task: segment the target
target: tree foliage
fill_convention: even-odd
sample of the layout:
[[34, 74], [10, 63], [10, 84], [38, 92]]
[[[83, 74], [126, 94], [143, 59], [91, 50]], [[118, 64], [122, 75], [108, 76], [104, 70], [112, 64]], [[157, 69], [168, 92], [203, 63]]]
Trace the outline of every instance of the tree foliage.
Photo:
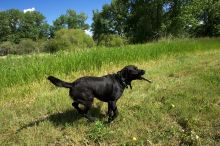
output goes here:
[[[220, 36], [220, 2], [217, 0], [193, 0], [185, 9], [187, 15], [183, 18], [185, 18], [188, 16], [191, 20], [191, 29], [190, 28], [191, 33], [195, 35], [196, 36]], [[189, 17], [190, 15], [191, 13], [191, 17]]]
[[161, 28], [162, 21], [163, 17], [162, 16], [163, 8], [163, 4], [161, 0], [154, 1], [140, 0], [135, 0], [130, 2], [130, 16], [127, 23], [128, 23], [128, 27], [127, 32], [129, 37], [131, 37], [131, 41], [134, 43], [141, 43], [152, 39], [156, 37], [157, 37], [158, 34]]
[[110, 4], [104, 5], [101, 11], [94, 11], [92, 29], [94, 35], [93, 37], [95, 41], [99, 44], [102, 34], [116, 34], [122, 36], [126, 36], [130, 41], [130, 43], [140, 43], [148, 41], [169, 35], [176, 36], [176, 37], [183, 36], [194, 36], [198, 37], [209, 36], [220, 36], [220, 10], [220, 4], [218, 0], [113, 0]]
[[122, 37], [125, 35], [126, 23], [125, 23], [127, 19], [128, 15], [127, 2], [129, 1], [125, 0], [117, 1], [113, 0], [111, 4], [105, 4], [103, 7], [102, 11], [100, 13], [98, 10], [94, 10], [93, 13], [93, 22], [91, 28], [92, 26], [93, 36], [94, 40], [99, 44], [101, 40], [102, 34], [108, 35], [112, 34], [116, 34], [116, 36], [118, 35]]
[[89, 28], [89, 25], [85, 23], [85, 22], [87, 18], [87, 16], [83, 13], [78, 14], [73, 10], [69, 9], [69, 11], [68, 9], [65, 15], [63, 15], [59, 16], [53, 23], [55, 31], [56, 30], [57, 30], [65, 28], [72, 29], [72, 28], [76, 29], [80, 29], [85, 30]]
[[0, 41], [10, 41], [16, 43], [17, 43], [23, 38], [29, 38], [33, 40], [39, 40], [37, 39], [47, 38], [49, 34], [49, 25], [46, 23], [45, 18], [41, 13], [36, 11], [32, 12], [28, 12], [24, 13], [19, 10], [15, 9], [11, 9], [9, 10], [0, 12]]

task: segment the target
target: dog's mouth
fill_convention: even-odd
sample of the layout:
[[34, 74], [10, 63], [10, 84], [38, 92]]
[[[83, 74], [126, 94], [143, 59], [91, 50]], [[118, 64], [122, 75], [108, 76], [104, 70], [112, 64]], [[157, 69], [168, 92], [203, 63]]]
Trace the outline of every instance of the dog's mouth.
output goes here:
[[145, 72], [144, 70], [140, 70], [139, 73], [139, 78], [140, 80], [144, 80], [150, 83], [152, 83], [152, 81], [145, 78], [142, 76], [146, 73]]
[[145, 72], [144, 70], [137, 70], [137, 71], [129, 74], [131, 78], [138, 78], [138, 79], [142, 77], [143, 74], [144, 76]]
[[146, 74], [145, 73], [145, 71], [143, 70], [139, 70], [139, 74], [138, 72], [139, 78], [142, 78], [142, 75]]
[[139, 78], [140, 80], [144, 80], [150, 83], [151, 83], [153, 82], [149, 80], [143, 77], [143, 76], [145, 73], [145, 71], [144, 70], [140, 70], [140, 74]]

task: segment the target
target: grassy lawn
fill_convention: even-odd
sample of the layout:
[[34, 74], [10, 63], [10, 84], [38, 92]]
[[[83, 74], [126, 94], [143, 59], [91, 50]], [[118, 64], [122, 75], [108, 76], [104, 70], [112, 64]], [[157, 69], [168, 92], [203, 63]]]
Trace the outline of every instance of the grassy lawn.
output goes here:
[[[110, 144], [115, 145], [195, 145], [220, 145], [220, 52], [219, 48], [213, 48], [211, 49], [201, 49], [180, 53], [169, 54], [165, 52], [157, 57], [144, 59], [144, 54], [138, 62], [131, 58], [127, 62], [125, 57], [123, 62], [114, 63], [118, 60], [101, 65], [100, 67], [88, 70], [80, 69], [74, 71], [64, 70], [47, 72], [55, 75], [67, 81], [72, 81], [80, 76], [89, 75], [99, 76], [117, 71], [127, 64], [134, 64], [147, 71], [146, 78], [153, 80], [152, 84], [142, 81], [133, 81], [133, 90], [127, 89], [117, 104], [119, 109], [119, 117], [111, 124], [103, 124], [108, 119], [105, 115], [107, 108], [106, 103], [95, 101], [94, 106], [90, 113], [101, 120], [90, 124], [86, 119], [81, 117], [71, 106], [72, 101], [68, 96], [68, 90], [63, 88], [57, 88], [53, 86], [44, 78], [43, 71], [37, 80], [32, 80], [22, 75], [22, 83], [14, 79], [11, 85], [7, 79], [3, 80], [7, 85], [2, 85], [0, 103], [0, 145], [44, 145], [48, 144], [75, 145], [92, 145], [97, 144], [106, 145]], [[21, 61], [24, 65], [28, 61], [27, 57]], [[4, 74], [5, 78], [12, 76]], [[35, 68], [28, 68], [28, 74], [30, 70]], [[13, 61], [18, 59], [9, 58]], [[12, 66], [13, 62], [8, 64]], [[52, 65], [52, 69], [56, 67]], [[47, 68], [51, 67], [47, 64]]]

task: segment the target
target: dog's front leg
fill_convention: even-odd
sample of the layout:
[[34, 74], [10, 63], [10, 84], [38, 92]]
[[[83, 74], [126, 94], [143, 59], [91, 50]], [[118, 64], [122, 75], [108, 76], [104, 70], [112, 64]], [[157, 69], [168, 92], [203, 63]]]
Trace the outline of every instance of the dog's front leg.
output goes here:
[[108, 116], [113, 112], [111, 108], [110, 102], [108, 102], [108, 110], [107, 114]]
[[118, 115], [118, 111], [116, 103], [116, 101], [109, 101], [108, 104], [108, 116], [109, 114], [108, 122], [110, 122], [114, 120]]

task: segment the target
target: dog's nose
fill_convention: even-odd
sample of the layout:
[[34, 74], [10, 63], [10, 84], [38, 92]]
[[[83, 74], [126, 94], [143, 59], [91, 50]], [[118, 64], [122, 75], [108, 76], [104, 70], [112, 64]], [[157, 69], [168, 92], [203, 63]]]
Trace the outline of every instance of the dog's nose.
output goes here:
[[145, 72], [144, 70], [140, 70], [140, 72], [142, 75], [146, 73]]

